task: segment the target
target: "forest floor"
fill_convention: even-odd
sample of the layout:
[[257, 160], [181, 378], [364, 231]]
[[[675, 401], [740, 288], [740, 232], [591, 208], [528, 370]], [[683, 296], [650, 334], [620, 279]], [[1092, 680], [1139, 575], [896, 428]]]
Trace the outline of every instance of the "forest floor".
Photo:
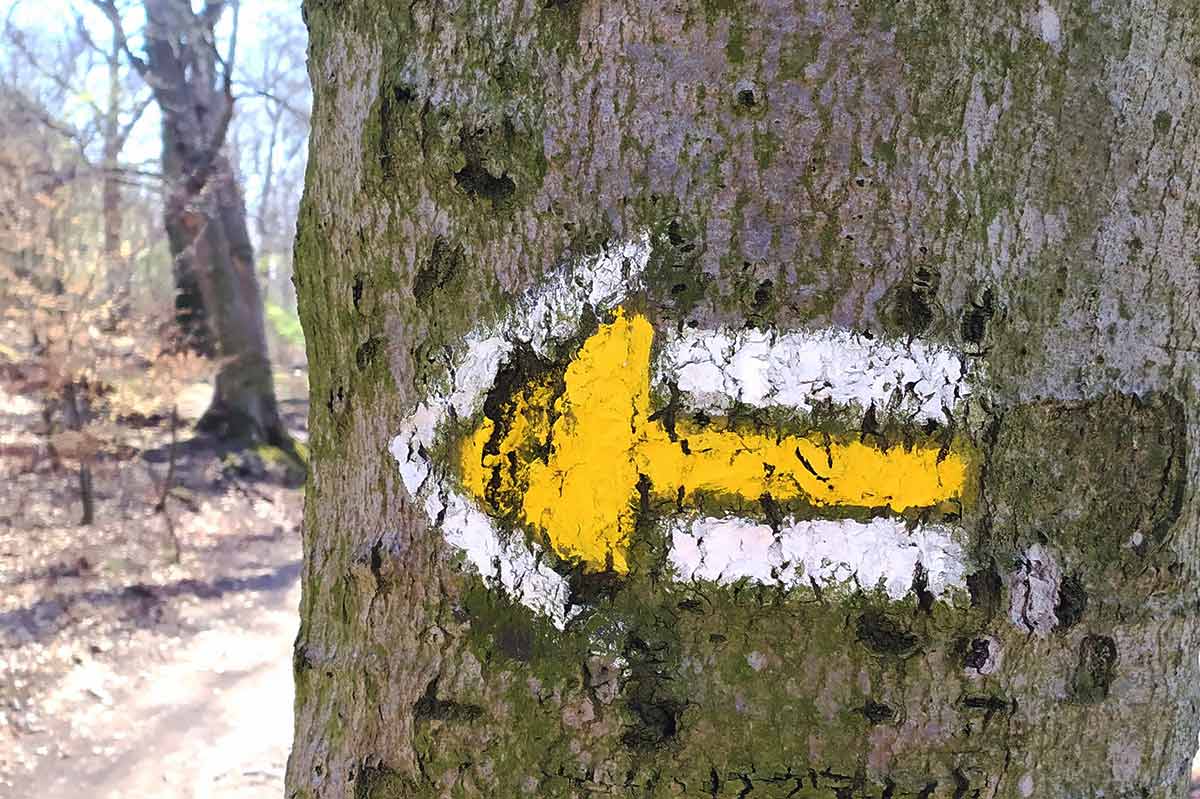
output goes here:
[[[48, 458], [40, 406], [14, 375], [0, 371], [0, 799], [98, 797], [253, 799], [283, 794], [283, 772], [292, 735], [291, 650], [298, 619], [302, 493], [296, 472], [252, 453], [232, 453], [187, 431], [208, 402], [204, 385], [193, 386], [178, 396], [179, 430], [173, 438], [167, 418], [112, 422], [100, 435], [106, 444], [94, 463], [96, 523], [81, 527], [77, 466]], [[298, 439], [304, 440], [306, 415], [304, 375], [287, 373], [276, 378], [286, 419]], [[157, 511], [168, 471], [172, 473], [164, 511]]]

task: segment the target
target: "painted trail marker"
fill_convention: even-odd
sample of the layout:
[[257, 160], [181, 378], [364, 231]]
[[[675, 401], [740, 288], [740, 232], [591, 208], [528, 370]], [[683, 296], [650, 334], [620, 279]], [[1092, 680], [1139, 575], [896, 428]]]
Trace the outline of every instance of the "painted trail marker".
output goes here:
[[[629, 544], [642, 494], [679, 504], [701, 495], [733, 508], [757, 505], [761, 497], [805, 503], [817, 518], [777, 520], [773, 526], [730, 513], [672, 524], [669, 560], [679, 578], [728, 582], [744, 578], [785, 584], [855, 580], [864, 587], [881, 587], [897, 599], [909, 591], [919, 565], [935, 595], [963, 582], [964, 556], [949, 526], [908, 523], [897, 514], [960, 501], [968, 489], [973, 464], [967, 448], [930, 441], [881, 448], [856, 434], [758, 431], [727, 422], [719, 415], [736, 406], [776, 407], [803, 417], [817, 401], [856, 409], [883, 408], [889, 416], [914, 424], [942, 421], [969, 393], [958, 355], [932, 344], [883, 342], [846, 331], [696, 331], [663, 335], [656, 354], [655, 332], [647, 319], [620, 306], [628, 290], [637, 289], [651, 251], [648, 235], [582, 261], [524, 298], [494, 329], [474, 332], [451, 367], [446, 388], [417, 406], [391, 445], [408, 491], [422, 500], [428, 517], [485, 577], [492, 577], [517, 599], [563, 626], [571, 614], [567, 581], [547, 564], [542, 546], [589, 571], [629, 572]], [[566, 368], [528, 376], [483, 407], [498, 377], [523, 345], [544, 357], [577, 334], [578, 321], [589, 306], [607, 320], [573, 352]], [[674, 386], [685, 409], [718, 415], [702, 425], [679, 418], [668, 423], [651, 406], [655, 387]], [[461, 433], [465, 421], [473, 424], [452, 454], [436, 464], [429, 454], [440, 437]], [[849, 509], [869, 509], [866, 522], [835, 517]], [[531, 535], [504, 534], [496, 521], [501, 519]]]

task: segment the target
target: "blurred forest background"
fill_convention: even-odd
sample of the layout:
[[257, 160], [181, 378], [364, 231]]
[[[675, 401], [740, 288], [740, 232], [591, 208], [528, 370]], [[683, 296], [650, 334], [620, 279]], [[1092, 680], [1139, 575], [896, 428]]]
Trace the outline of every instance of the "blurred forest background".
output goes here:
[[305, 65], [306, 33], [297, 0], [0, 0], [0, 796], [279, 796], [290, 736], [290, 642], [295, 633], [307, 391], [304, 343], [291, 282], [294, 229], [305, 169], [310, 93]]

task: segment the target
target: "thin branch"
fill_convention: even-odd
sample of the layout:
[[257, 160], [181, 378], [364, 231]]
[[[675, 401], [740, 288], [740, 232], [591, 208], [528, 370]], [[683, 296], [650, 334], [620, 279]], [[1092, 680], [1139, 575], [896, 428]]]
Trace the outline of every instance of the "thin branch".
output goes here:
[[252, 97], [256, 97], [268, 100], [293, 115], [299, 120], [307, 124], [310, 122], [311, 117], [309, 113], [296, 107], [288, 101], [276, 95], [269, 91], [246, 84], [240, 84], [246, 87], [249, 91], [244, 94], [239, 95], [234, 99], [239, 99]]
[[75, 10], [74, 14], [76, 30], [82, 41], [92, 50], [107, 62], [111, 64], [111, 55], [98, 46], [94, 40], [83, 19], [82, 15]]
[[[24, 32], [14, 27], [7, 27], [6, 32], [6, 37], [25, 58], [28, 63], [43, 77], [49, 80], [61, 91], [69, 95], [78, 94], [76, 88], [69, 83], [58, 70], [53, 70], [44, 66], [41, 61], [26, 44]], [[96, 116], [104, 116], [101, 110], [91, 99], [85, 99], [85, 103]]]
[[130, 48], [123, 27], [119, 11], [116, 6], [114, 0], [92, 0], [93, 5], [103, 12], [112, 24], [114, 35], [117, 39], [121, 49], [136, 71], [145, 79], [148, 73], [148, 66], [145, 61], [135, 55]]
[[154, 102], [153, 92], [136, 103], [130, 111], [131, 118], [120, 130], [117, 137], [117, 148], [118, 152], [123, 148], [129, 136], [139, 120], [150, 105]]

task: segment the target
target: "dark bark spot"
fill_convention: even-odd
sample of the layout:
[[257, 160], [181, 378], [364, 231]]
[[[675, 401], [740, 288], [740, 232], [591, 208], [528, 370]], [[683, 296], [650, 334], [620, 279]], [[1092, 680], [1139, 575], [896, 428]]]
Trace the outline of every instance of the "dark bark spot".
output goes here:
[[[466, 161], [465, 166], [454, 175], [457, 184], [470, 195], [488, 201], [494, 210], [507, 209], [516, 190], [516, 184], [510, 176], [501, 170], [489, 168], [488, 149], [507, 149], [515, 135], [511, 122], [506, 119], [502, 135], [496, 135], [490, 129], [460, 136], [460, 145]], [[503, 141], [503, 145], [497, 145], [493, 140]]]
[[872, 610], [864, 613], [858, 618], [856, 631], [858, 640], [869, 650], [879, 655], [892, 656], [905, 656], [914, 652], [918, 643], [918, 638], [906, 630], [895, 620], [880, 611]]
[[683, 254], [689, 253], [696, 248], [692, 240], [694, 234], [684, 231], [683, 227], [678, 220], [672, 220], [667, 227], [667, 234], [668, 240], [673, 247]]
[[893, 288], [890, 299], [886, 302], [888, 321], [899, 331], [912, 336], [923, 334], [930, 326], [935, 318], [936, 296], [940, 282], [940, 273], [929, 265], [919, 265], [908, 279]]
[[965, 708], [975, 710], [982, 710], [994, 713], [997, 712], [1006, 712], [1011, 710], [1011, 704], [1009, 700], [1002, 696], [998, 695], [978, 695], [976, 696], [967, 696], [963, 698], [962, 703]]
[[497, 647], [504, 655], [511, 659], [528, 663], [533, 653], [533, 633], [527, 626], [518, 622], [510, 622], [497, 625], [493, 637]]
[[360, 371], [364, 371], [368, 369], [383, 350], [386, 341], [381, 337], [373, 336], [364, 342], [356, 349], [355, 358], [356, 366]]
[[437, 237], [434, 242], [430, 256], [418, 270], [413, 282], [412, 289], [413, 296], [418, 302], [422, 302], [430, 297], [433, 293], [442, 289], [462, 270], [465, 264], [465, 254], [461, 245], [450, 245], [443, 237]]
[[413, 706], [414, 721], [419, 722], [425, 720], [436, 720], [452, 722], [467, 722], [476, 720], [484, 714], [483, 709], [477, 705], [439, 699], [437, 693], [439, 677], [434, 677], [428, 684], [423, 695]]
[[359, 310], [360, 305], [363, 294], [364, 284], [364, 276], [361, 272], [355, 274], [352, 287], [352, 300], [354, 309]]
[[[677, 441], [676, 423], [677, 415], [681, 406], [681, 393], [676, 382], [672, 381], [667, 386], [670, 396], [667, 405], [654, 412], [648, 417], [648, 421], [661, 423], [671, 441]], [[684, 442], [684, 451], [687, 455], [686, 441]]]
[[394, 770], [381, 766], [369, 766], [364, 764], [359, 768], [354, 790], [354, 799], [399, 799], [413, 795], [417, 786]]
[[936, 597], [928, 589], [928, 573], [924, 565], [918, 562], [914, 570], [912, 589], [918, 598], [918, 609], [926, 614], [931, 614]]
[[1055, 610], [1055, 615], [1058, 619], [1055, 629], [1060, 631], [1069, 629], [1079, 622], [1083, 616], [1087, 606], [1088, 597], [1081, 580], [1077, 575], [1065, 575], [1061, 583]]
[[756, 96], [753, 90], [749, 89], [741, 89], [737, 95], [737, 104], [741, 107], [747, 109], [755, 107], [758, 103]]
[[867, 700], [863, 707], [859, 711], [871, 725], [877, 725], [891, 720], [895, 718], [895, 711], [889, 705], [877, 702], [873, 700]]
[[1101, 702], [1108, 698], [1110, 686], [1115, 677], [1118, 654], [1115, 642], [1110, 636], [1087, 635], [1080, 643], [1079, 660], [1072, 683], [1072, 699], [1078, 703], [1092, 704]]
[[685, 707], [684, 703], [668, 698], [643, 698], [635, 695], [629, 699], [627, 705], [635, 718], [635, 723], [627, 727], [622, 736], [622, 742], [626, 747], [640, 751], [649, 751], [658, 749], [669, 743], [678, 733], [680, 717]]
[[[952, 774], [955, 781], [955, 790], [953, 795], [953, 799], [966, 799], [967, 793], [970, 789], [970, 783], [960, 768], [955, 768]], [[978, 790], [972, 795], [977, 797], [980, 794]]]
[[1000, 695], [969, 695], [962, 698], [961, 703], [965, 709], [983, 713], [983, 725], [985, 729], [996, 714], [1007, 715], [1016, 712], [1016, 701]]
[[773, 282], [770, 280], [765, 280], [760, 283], [755, 292], [752, 307], [753, 311], [760, 314], [766, 311], [771, 301], [773, 294]]
[[982, 610], [987, 618], [993, 617], [1000, 607], [1003, 589], [1002, 580], [995, 567], [994, 563], [989, 563], [987, 567], [968, 575], [966, 581], [971, 600], [971, 606]]
[[[1178, 399], [1160, 392], [1140, 396], [1110, 395], [1083, 402], [1044, 401], [1016, 406], [1005, 413], [989, 458], [984, 488], [996, 510], [990, 522], [998, 529], [1039, 531], [1042, 541], [1087, 554], [1076, 567], [1084, 584], [1090, 584], [1102, 574], [1139, 567], [1146, 553], [1161, 553], [1181, 512], [1187, 469], [1187, 435], [1183, 405]], [[1130, 543], [1145, 544], [1141, 550]]]
[[967, 342], [977, 344], [982, 342], [986, 334], [987, 326], [994, 314], [994, 293], [990, 287], [983, 292], [980, 302], [972, 302], [971, 307], [965, 310], [961, 318], [960, 329], [962, 338]]
[[669, 693], [676, 682], [670, 662], [678, 642], [665, 637], [675, 634], [674, 628], [657, 622], [650, 630], [655, 636], [649, 640], [636, 633], [630, 633], [626, 638], [623, 654], [627, 662], [629, 678], [623, 690], [625, 704], [633, 718], [633, 723], [626, 728], [622, 736], [622, 743], [630, 749], [645, 752], [659, 749], [669, 744], [679, 734], [681, 717], [687, 703]]
[[498, 176], [494, 175], [479, 161], [469, 160], [466, 166], [454, 175], [456, 182], [466, 191], [470, 194], [484, 198], [490, 201], [494, 208], [504, 206], [506, 202], [515, 192], [515, 182], [504, 173]]
[[987, 664], [990, 654], [990, 643], [988, 639], [984, 638], [976, 638], [971, 640], [967, 646], [963, 659], [964, 668], [972, 669], [977, 671], [981, 669]]
[[380, 121], [380, 134], [378, 156], [379, 165], [386, 173], [397, 166], [392, 138], [393, 131], [401, 125], [401, 118], [405, 108], [414, 100], [413, 90], [407, 86], [398, 84], [382, 92], [379, 105]]

